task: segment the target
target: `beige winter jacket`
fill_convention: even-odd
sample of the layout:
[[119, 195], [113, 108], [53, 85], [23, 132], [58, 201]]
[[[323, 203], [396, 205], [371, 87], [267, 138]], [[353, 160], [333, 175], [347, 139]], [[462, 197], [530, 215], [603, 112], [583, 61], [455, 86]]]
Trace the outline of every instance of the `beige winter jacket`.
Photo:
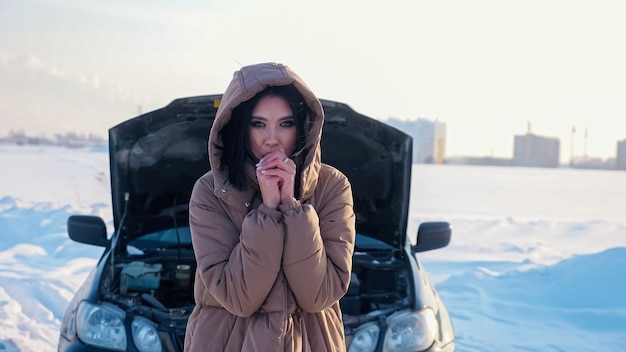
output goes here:
[[[355, 219], [351, 186], [343, 174], [332, 167], [321, 163], [320, 141], [324, 114], [319, 100], [302, 80], [285, 65], [271, 63], [243, 67], [237, 71], [225, 92], [209, 137], [209, 158], [213, 169], [200, 178], [194, 187], [190, 203], [190, 224], [197, 265], [194, 293], [196, 306], [189, 319], [186, 332], [185, 351], [342, 351], [346, 350], [341, 313], [338, 302], [348, 289], [355, 235]], [[264, 206], [255, 182], [254, 165], [250, 164], [247, 171], [248, 187], [243, 192], [230, 185], [225, 174], [219, 171], [221, 152], [214, 146], [222, 144], [218, 133], [231, 117], [232, 109], [267, 87], [294, 84], [304, 97], [312, 112], [310, 132], [305, 147], [309, 152], [305, 155], [302, 176], [301, 199], [281, 204], [277, 210]]]

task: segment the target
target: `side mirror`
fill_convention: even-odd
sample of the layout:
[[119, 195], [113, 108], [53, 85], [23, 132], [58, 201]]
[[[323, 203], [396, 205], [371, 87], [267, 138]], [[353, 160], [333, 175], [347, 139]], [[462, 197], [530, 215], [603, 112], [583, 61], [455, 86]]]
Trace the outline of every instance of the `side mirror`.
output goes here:
[[412, 253], [428, 251], [445, 247], [450, 243], [452, 228], [448, 222], [426, 222], [419, 225], [417, 236], [417, 244], [411, 246]]
[[68, 218], [67, 226], [69, 237], [73, 240], [77, 242], [103, 247], [107, 247], [109, 243], [107, 236], [106, 224], [104, 222], [101, 218], [96, 216], [77, 215], [73, 215]]

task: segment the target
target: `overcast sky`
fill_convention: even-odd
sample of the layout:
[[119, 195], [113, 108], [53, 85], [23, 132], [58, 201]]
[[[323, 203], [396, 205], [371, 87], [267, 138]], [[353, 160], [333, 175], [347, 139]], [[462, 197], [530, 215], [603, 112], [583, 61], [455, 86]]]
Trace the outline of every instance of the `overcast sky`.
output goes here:
[[575, 156], [584, 155], [586, 129], [588, 157], [615, 157], [617, 141], [626, 139], [626, 2], [618, 0], [442, 1], [374, 1], [204, 0], [182, 1], [140, 0], [0, 0], [0, 137], [15, 129], [46, 136], [71, 131], [106, 136], [108, 128], [138, 114], [164, 106], [174, 98], [223, 92], [236, 68], [248, 64], [273, 60], [289, 65], [305, 79], [320, 98], [345, 102], [361, 113], [377, 118], [430, 119], [447, 123], [447, 155], [486, 155], [512, 157], [514, 134], [525, 134], [529, 126], [535, 134], [561, 138], [561, 161], [569, 161], [572, 142]]

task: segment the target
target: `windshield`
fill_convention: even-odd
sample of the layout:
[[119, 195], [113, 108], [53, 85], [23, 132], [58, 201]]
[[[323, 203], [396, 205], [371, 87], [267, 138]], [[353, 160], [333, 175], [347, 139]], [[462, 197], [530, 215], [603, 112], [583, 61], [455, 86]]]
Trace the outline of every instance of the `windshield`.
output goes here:
[[362, 234], [357, 233], [355, 240], [355, 251], [381, 250], [394, 250], [394, 247], [378, 239]]
[[184, 248], [191, 248], [191, 236], [190, 229], [187, 225], [186, 227], [173, 228], [147, 234], [130, 241], [127, 245], [127, 253], [131, 255], [141, 255], [151, 251], [158, 250]]

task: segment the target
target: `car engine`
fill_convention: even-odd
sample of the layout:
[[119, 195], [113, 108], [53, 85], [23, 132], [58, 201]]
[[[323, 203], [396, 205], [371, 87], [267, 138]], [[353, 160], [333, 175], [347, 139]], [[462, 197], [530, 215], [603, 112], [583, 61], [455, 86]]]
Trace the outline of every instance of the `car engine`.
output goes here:
[[400, 254], [399, 250], [380, 250], [364, 252], [355, 251], [353, 258], [353, 267], [349, 290], [340, 302], [343, 315], [346, 336], [348, 340], [356, 328], [368, 322], [377, 321], [383, 324], [388, 316], [411, 305], [410, 298], [410, 279], [406, 267], [408, 263]]
[[[110, 262], [101, 289], [105, 299], [120, 306], [129, 314], [140, 315], [153, 321], [164, 330], [172, 331], [181, 344], [182, 343], [187, 319], [194, 307], [193, 282], [196, 266], [192, 250], [185, 249], [182, 256], [179, 250], [165, 249], [159, 251], [158, 255], [152, 254], [128, 256], [114, 263]], [[384, 328], [386, 317], [410, 306], [411, 284], [407, 269], [408, 261], [401, 256], [401, 251], [389, 247], [360, 249], [357, 245], [353, 257], [353, 266], [349, 289], [340, 302], [342, 311], [346, 337], [348, 342], [356, 329], [365, 323], [376, 321]]]

